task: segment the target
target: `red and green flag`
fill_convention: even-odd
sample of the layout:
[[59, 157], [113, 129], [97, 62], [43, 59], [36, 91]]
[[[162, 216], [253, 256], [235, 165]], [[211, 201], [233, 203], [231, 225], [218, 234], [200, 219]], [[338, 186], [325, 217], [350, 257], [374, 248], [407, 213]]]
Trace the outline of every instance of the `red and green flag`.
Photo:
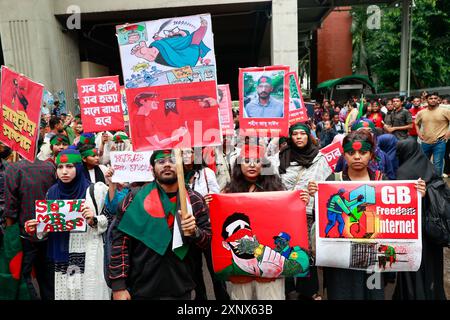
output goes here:
[[[118, 227], [123, 232], [142, 242], [148, 247], [156, 252], [160, 255], [164, 255], [173, 239], [174, 244], [171, 248], [178, 257], [182, 260], [186, 256], [188, 249], [188, 245], [182, 243], [182, 238], [180, 233], [179, 218], [178, 214], [177, 197], [170, 199], [161, 187], [155, 182], [151, 182], [140, 190], [136, 195], [131, 203], [128, 207]], [[187, 206], [189, 211], [190, 205]]]
[[9, 226], [4, 229], [3, 240], [0, 244], [0, 300], [29, 300], [30, 297], [27, 286], [21, 275], [21, 271], [23, 254], [19, 227], [18, 223], [13, 225]]

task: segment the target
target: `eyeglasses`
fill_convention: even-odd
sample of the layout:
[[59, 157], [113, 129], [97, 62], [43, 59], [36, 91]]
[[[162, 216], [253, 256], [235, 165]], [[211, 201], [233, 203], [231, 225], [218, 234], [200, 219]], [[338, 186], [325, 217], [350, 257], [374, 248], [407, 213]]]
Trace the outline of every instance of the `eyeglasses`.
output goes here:
[[176, 162], [176, 161], [175, 157], [165, 157], [167, 158], [163, 158], [155, 160], [155, 164], [162, 165], [164, 165], [167, 161], [170, 164], [175, 164]]

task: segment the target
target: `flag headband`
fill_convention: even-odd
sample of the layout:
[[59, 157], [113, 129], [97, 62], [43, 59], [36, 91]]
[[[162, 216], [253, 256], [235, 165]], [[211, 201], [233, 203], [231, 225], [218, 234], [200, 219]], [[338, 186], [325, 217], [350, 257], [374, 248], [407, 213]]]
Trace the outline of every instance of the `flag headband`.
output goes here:
[[73, 154], [75, 153], [66, 154], [68, 153], [63, 154], [59, 153], [55, 161], [56, 165], [63, 164], [70, 164], [81, 163], [82, 161], [81, 155], [78, 153]]
[[50, 144], [53, 145], [55, 145], [59, 144], [64, 143], [68, 145], [69, 145], [69, 139], [65, 136], [55, 136], [50, 140]]
[[356, 141], [348, 142], [343, 146], [344, 152], [359, 151], [372, 151], [372, 145], [366, 141], [360, 140], [354, 140]]
[[95, 149], [90, 149], [83, 152], [81, 152], [82, 159], [83, 158], [87, 158], [85, 157], [93, 156], [93, 157], [98, 155], [98, 153], [97, 149], [93, 148]]
[[307, 125], [300, 123], [296, 123], [298, 124], [295, 124], [289, 128], [289, 134], [291, 138], [293, 131], [298, 130], [304, 130], [308, 136], [309, 135], [311, 134], [310, 129]]
[[118, 134], [120, 135], [115, 135], [113, 138], [114, 142], [122, 142], [126, 140], [129, 140], [128, 136], [127, 136], [123, 134]]

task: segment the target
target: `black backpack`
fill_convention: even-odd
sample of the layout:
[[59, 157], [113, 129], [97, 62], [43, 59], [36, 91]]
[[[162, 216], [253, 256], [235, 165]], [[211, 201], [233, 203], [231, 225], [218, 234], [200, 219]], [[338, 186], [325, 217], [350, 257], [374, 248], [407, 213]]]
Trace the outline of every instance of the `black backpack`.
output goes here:
[[423, 212], [424, 216], [424, 226], [423, 231], [430, 240], [439, 246], [448, 247], [450, 246], [450, 189], [442, 179], [433, 182], [427, 186], [427, 190], [425, 198], [425, 203]]
[[[107, 221], [109, 222], [108, 226], [107, 231], [103, 233], [104, 253], [104, 277], [106, 284], [110, 289], [112, 285], [111, 282], [109, 269], [112, 249], [112, 244], [113, 240], [112, 233], [113, 230], [116, 226], [119, 220], [117, 218], [117, 213], [111, 216], [113, 217]], [[133, 188], [129, 191], [132, 195], [131, 200], [127, 195], [124, 199], [119, 205], [123, 214], [130, 203], [140, 189], [140, 187], [136, 187], [138, 188]], [[96, 202], [94, 196], [94, 189], [92, 184], [89, 189], [90, 194], [93, 201], [96, 211], [98, 211]], [[130, 199], [129, 200], [125, 202], [126, 199]]]

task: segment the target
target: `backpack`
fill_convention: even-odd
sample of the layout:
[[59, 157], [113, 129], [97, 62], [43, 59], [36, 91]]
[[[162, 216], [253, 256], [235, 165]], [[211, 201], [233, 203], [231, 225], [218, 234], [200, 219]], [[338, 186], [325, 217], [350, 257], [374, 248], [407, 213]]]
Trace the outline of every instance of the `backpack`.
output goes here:
[[425, 199], [423, 215], [424, 214], [423, 220], [424, 224], [423, 231], [429, 239], [437, 245], [444, 247], [450, 247], [450, 189], [443, 180], [437, 180], [428, 185]]
[[[109, 270], [112, 248], [112, 243], [113, 241], [112, 232], [118, 223], [117, 214], [112, 217], [109, 223], [107, 230], [102, 234], [103, 238], [104, 248], [104, 278], [107, 285], [110, 289], [112, 287], [111, 280], [109, 276], [110, 274]], [[123, 201], [122, 200], [120, 211], [124, 212], [135, 196], [140, 189], [141, 188], [133, 188], [129, 191], [132, 195], [131, 199], [125, 203], [125, 200], [130, 197], [126, 196]], [[92, 185], [89, 189], [90, 194], [94, 204], [96, 210], [97, 212], [97, 205], [94, 197], [93, 199], [94, 191]]]

